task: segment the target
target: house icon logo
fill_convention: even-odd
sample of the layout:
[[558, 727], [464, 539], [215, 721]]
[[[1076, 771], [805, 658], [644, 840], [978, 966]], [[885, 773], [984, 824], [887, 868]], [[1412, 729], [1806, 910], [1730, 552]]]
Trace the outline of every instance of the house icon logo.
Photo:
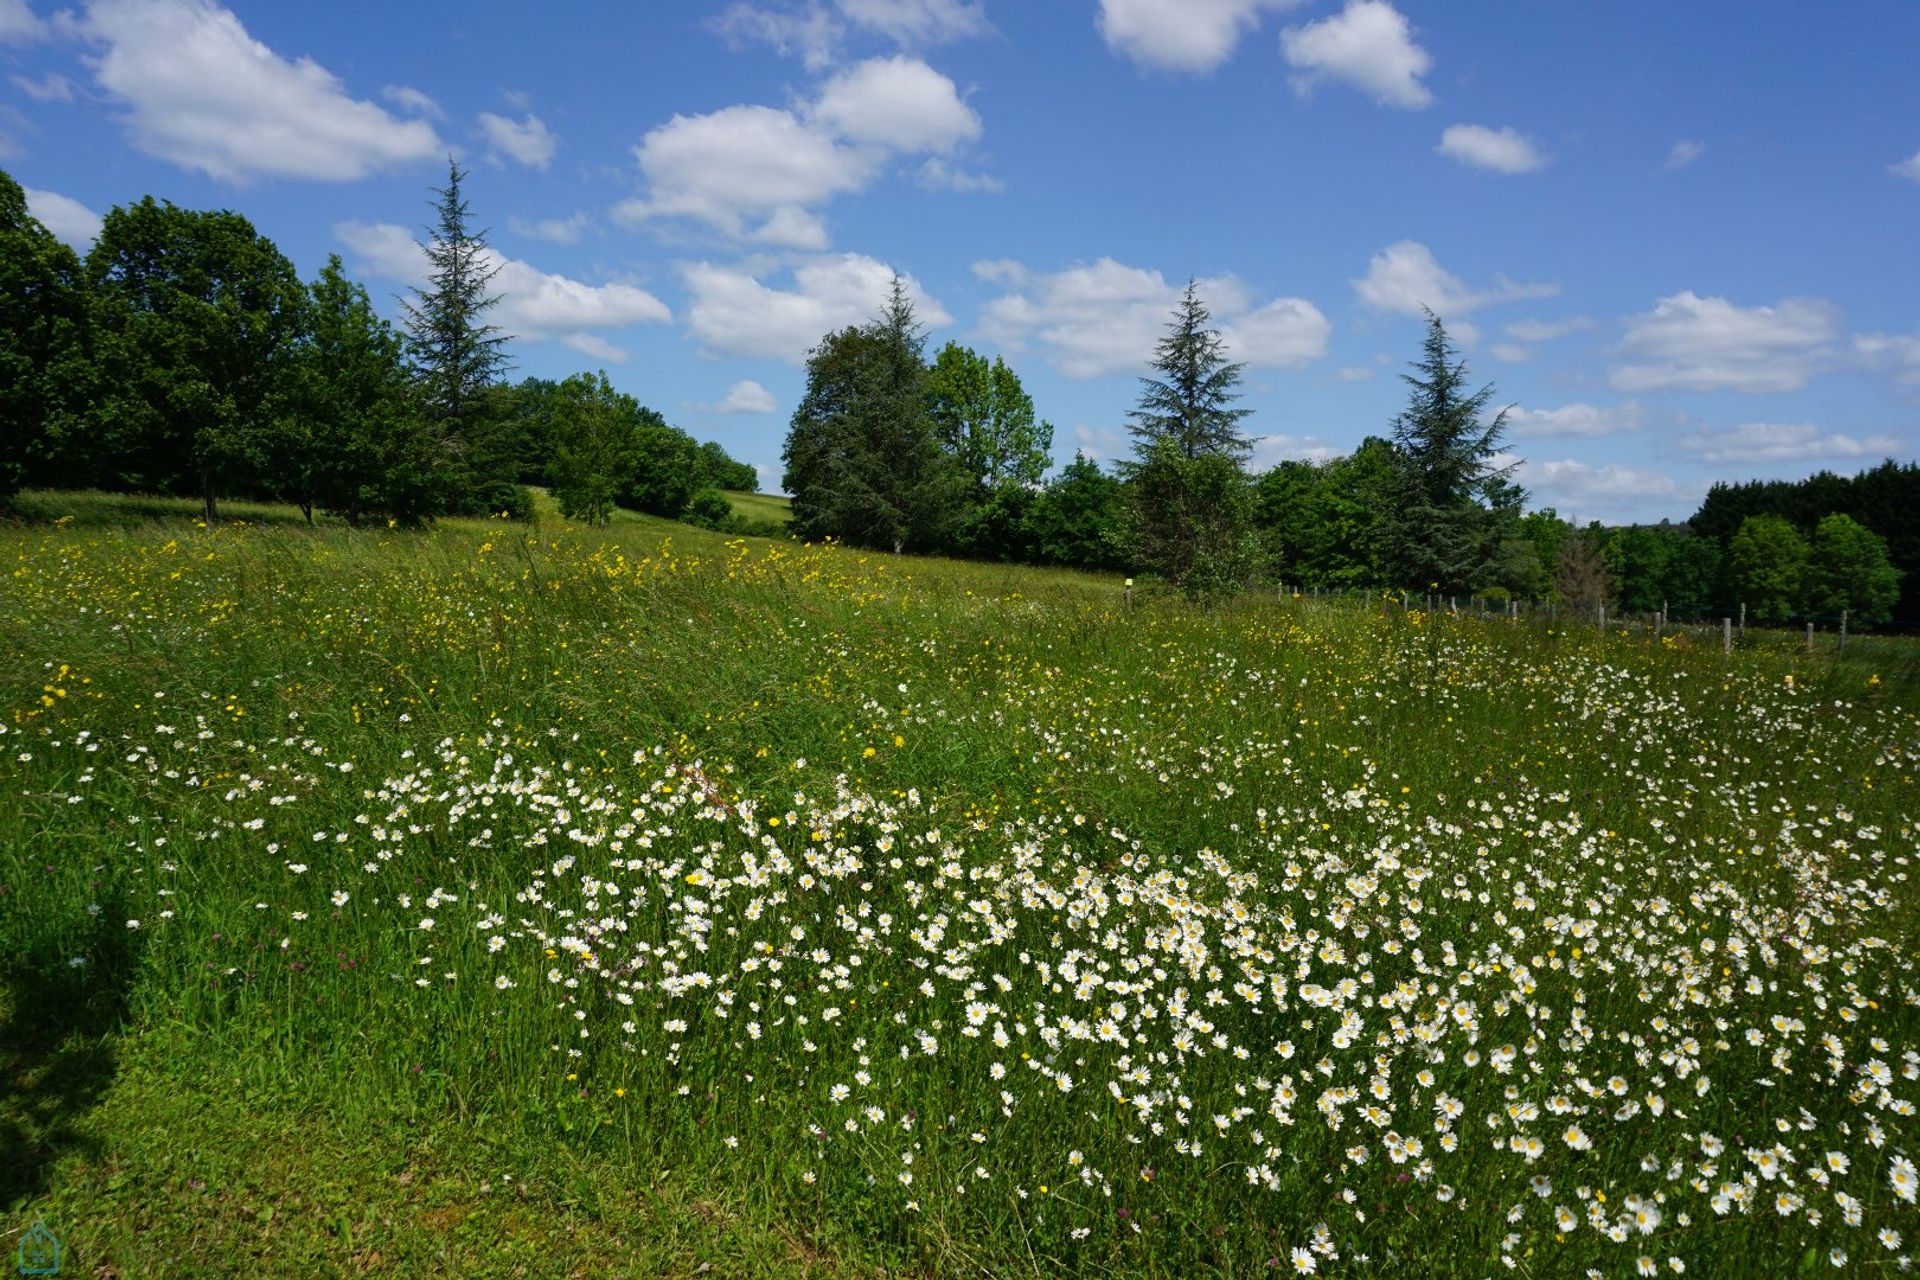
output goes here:
[[35, 1224], [23, 1234], [17, 1249], [17, 1272], [23, 1276], [54, 1276], [60, 1273], [62, 1248], [59, 1240], [42, 1220], [36, 1220]]

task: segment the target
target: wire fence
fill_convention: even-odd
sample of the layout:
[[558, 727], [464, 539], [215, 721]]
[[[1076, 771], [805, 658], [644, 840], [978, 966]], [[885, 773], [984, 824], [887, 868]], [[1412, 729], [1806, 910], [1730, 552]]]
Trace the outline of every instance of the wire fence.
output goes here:
[[1275, 589], [1282, 598], [1326, 600], [1468, 617], [1564, 627], [1587, 627], [1602, 632], [1649, 633], [1654, 636], [1685, 635], [1701, 643], [1716, 638], [1727, 651], [1752, 637], [1776, 648], [1783, 640], [1799, 639], [1809, 651], [1824, 646], [1839, 651], [1864, 638], [1900, 637], [1910, 642], [1920, 630], [1920, 618], [1877, 620], [1864, 633], [1849, 611], [1816, 615], [1800, 614], [1762, 620], [1743, 603], [1704, 613], [1661, 610], [1621, 610], [1604, 604], [1574, 605], [1563, 601], [1514, 598], [1507, 599], [1360, 588], [1332, 588], [1282, 584]]

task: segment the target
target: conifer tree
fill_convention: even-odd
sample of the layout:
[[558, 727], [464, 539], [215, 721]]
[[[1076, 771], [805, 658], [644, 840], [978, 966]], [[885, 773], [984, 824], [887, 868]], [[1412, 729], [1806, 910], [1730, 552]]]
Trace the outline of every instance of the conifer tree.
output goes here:
[[1402, 379], [1410, 387], [1409, 405], [1393, 422], [1393, 439], [1403, 465], [1387, 537], [1387, 568], [1402, 586], [1466, 593], [1483, 586], [1499, 550], [1499, 529], [1488, 507], [1496, 493], [1515, 504], [1518, 493], [1507, 493], [1499, 486], [1510, 478], [1515, 465], [1496, 465], [1507, 416], [1504, 410], [1485, 423], [1481, 418], [1494, 393], [1492, 385], [1468, 393], [1465, 361], [1458, 361], [1440, 318], [1429, 312], [1422, 357]]
[[1251, 411], [1231, 407], [1244, 365], [1226, 360], [1221, 334], [1209, 327], [1211, 315], [1190, 279], [1151, 366], [1161, 377], [1143, 377], [1139, 406], [1128, 415], [1142, 456], [1161, 439], [1171, 440], [1189, 460], [1218, 454], [1242, 462], [1251, 448], [1237, 426]]
[[1163, 378], [1144, 378], [1140, 404], [1130, 415], [1137, 459], [1121, 468], [1128, 495], [1124, 539], [1135, 564], [1198, 598], [1229, 594], [1250, 580], [1258, 563], [1258, 540], [1253, 529], [1254, 504], [1251, 483], [1241, 465], [1251, 448], [1237, 427], [1250, 411], [1231, 407], [1243, 366], [1226, 360], [1220, 333], [1208, 327], [1210, 315], [1190, 280], [1151, 365]]
[[[401, 513], [412, 518], [435, 514], [446, 507], [472, 504], [476, 491], [493, 479], [488, 437], [494, 405], [488, 391], [506, 367], [505, 334], [486, 320], [486, 313], [501, 300], [488, 289], [501, 264], [485, 243], [486, 232], [469, 227], [470, 208], [460, 186], [467, 175], [450, 159], [448, 185], [436, 189], [435, 220], [422, 247], [430, 266], [427, 284], [402, 303], [409, 355], [414, 367], [420, 413], [429, 444], [439, 457], [423, 464], [428, 474], [413, 476], [405, 491], [430, 509]], [[444, 485], [450, 488], [436, 507], [428, 491]]]

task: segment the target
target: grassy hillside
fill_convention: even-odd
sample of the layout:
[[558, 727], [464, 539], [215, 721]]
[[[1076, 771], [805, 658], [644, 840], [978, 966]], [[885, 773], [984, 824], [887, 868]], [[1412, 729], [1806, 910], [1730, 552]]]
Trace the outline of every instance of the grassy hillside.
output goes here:
[[11, 1229], [42, 1219], [65, 1240], [76, 1275], [1249, 1274], [1627, 1274], [1895, 1265], [1915, 1235], [1913, 1081], [1920, 1076], [1919, 900], [1913, 886], [1920, 744], [1907, 649], [1830, 651], [1579, 630], [1266, 597], [1203, 613], [1147, 595], [1125, 608], [1114, 580], [726, 538], [636, 516], [607, 530], [452, 523], [428, 533], [144, 520], [107, 500], [35, 496], [70, 522], [0, 528], [0, 759], [0, 1205]]
[[728, 491], [725, 495], [733, 508], [734, 514], [743, 518], [784, 523], [791, 518], [791, 501], [782, 495]]

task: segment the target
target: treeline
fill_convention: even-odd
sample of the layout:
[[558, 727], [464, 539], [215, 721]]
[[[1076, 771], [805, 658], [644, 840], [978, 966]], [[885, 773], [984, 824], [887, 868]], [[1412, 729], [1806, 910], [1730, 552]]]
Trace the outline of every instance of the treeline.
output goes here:
[[195, 496], [211, 521], [222, 497], [262, 497], [335, 513], [356, 524], [370, 517], [411, 525], [448, 515], [532, 516], [530, 485], [550, 484], [568, 514], [603, 521], [614, 505], [723, 526], [732, 519], [721, 489], [756, 487], [754, 470], [713, 443], [701, 444], [597, 375], [505, 382], [504, 335], [485, 321], [496, 262], [470, 224], [460, 169], [450, 165], [448, 185], [438, 190], [429, 244], [430, 279], [405, 302], [398, 330], [377, 314], [365, 289], [345, 276], [337, 255], [305, 283], [279, 249], [236, 212], [187, 210], [150, 198], [111, 210], [84, 260], [31, 217], [20, 185], [0, 171], [0, 506], [21, 486], [76, 487]]
[[1899, 584], [1920, 582], [1920, 467], [1890, 463], [1849, 480], [1825, 473], [1805, 481], [1716, 486], [1688, 524], [1577, 529], [1550, 509], [1531, 511], [1501, 452], [1505, 415], [1486, 415], [1493, 388], [1473, 390], [1439, 319], [1431, 316], [1421, 354], [1405, 377], [1410, 398], [1385, 435], [1368, 437], [1352, 454], [1324, 461], [1285, 461], [1255, 476], [1243, 467], [1250, 450], [1234, 403], [1241, 367], [1230, 362], [1191, 284], [1156, 350], [1130, 421], [1135, 455], [1108, 471], [1083, 454], [1050, 479], [1044, 477], [1052, 432], [1006, 365], [950, 343], [929, 363], [911, 305], [897, 280], [884, 312], [870, 323], [827, 335], [809, 357], [807, 389], [786, 438], [786, 480], [798, 533], [883, 549], [1152, 573], [1195, 595], [1219, 594], [1262, 581], [1311, 589], [1408, 591], [1496, 601], [1518, 598], [1683, 617], [1744, 612], [1758, 622], [1847, 614], [1859, 625], [1915, 615]]
[[1135, 456], [1108, 471], [1082, 454], [1051, 479], [1043, 478], [1051, 436], [1010, 369], [951, 343], [929, 363], [911, 305], [897, 280], [885, 311], [872, 322], [827, 335], [809, 357], [807, 391], [792, 420], [784, 455], [797, 532], [863, 546], [1045, 564], [1132, 570], [1158, 577], [1197, 597], [1226, 593], [1256, 582], [1542, 595], [1551, 591], [1559, 521], [1523, 512], [1524, 493], [1496, 461], [1505, 419], [1482, 420], [1492, 388], [1471, 391], [1438, 319], [1431, 319], [1424, 355], [1409, 378], [1411, 397], [1390, 438], [1369, 439], [1350, 457], [1324, 463], [1286, 462], [1257, 477], [1245, 470], [1251, 447], [1239, 428], [1248, 411], [1234, 407], [1242, 366], [1228, 361], [1204, 303], [1190, 284], [1154, 354], [1130, 423]]

